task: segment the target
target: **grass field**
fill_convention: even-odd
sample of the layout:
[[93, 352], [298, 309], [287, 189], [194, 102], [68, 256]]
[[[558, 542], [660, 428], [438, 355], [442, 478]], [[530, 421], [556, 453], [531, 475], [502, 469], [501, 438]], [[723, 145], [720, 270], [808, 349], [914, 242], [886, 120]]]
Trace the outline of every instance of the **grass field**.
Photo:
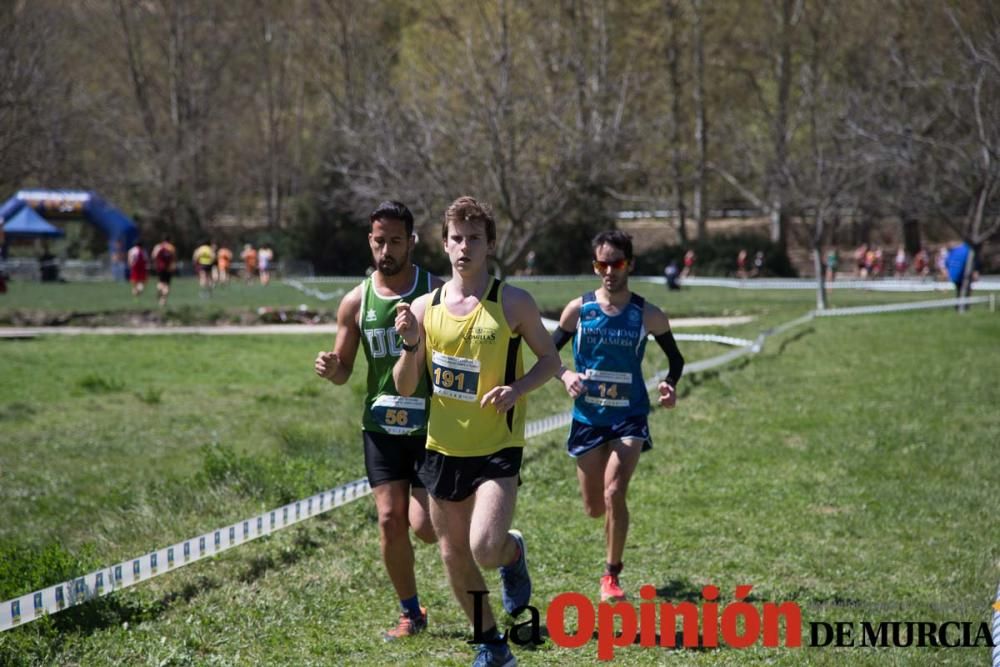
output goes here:
[[[987, 621], [1000, 573], [1000, 552], [989, 523], [999, 505], [1000, 400], [1000, 316], [980, 309], [961, 316], [946, 310], [818, 320], [770, 340], [762, 353], [717, 371], [684, 379], [678, 409], [651, 416], [655, 449], [644, 456], [630, 493], [632, 523], [623, 581], [630, 590], [652, 583], [666, 600], [698, 600], [702, 585], [718, 585], [725, 605], [737, 585], [752, 584], [754, 601], [797, 601], [805, 622], [909, 620]], [[312, 375], [312, 360], [328, 336], [50, 337], [0, 343], [0, 507], [0, 601], [364, 475], [357, 424], [363, 392], [363, 357], [349, 385], [335, 388]], [[280, 533], [76, 609], [0, 635], [0, 664], [447, 664], [469, 664], [468, 628], [445, 583], [436, 547], [417, 547], [418, 582], [432, 621], [426, 636], [388, 647], [379, 638], [397, 611], [381, 562], [372, 501], [364, 499]], [[584, 516], [561, 430], [529, 442], [516, 522], [529, 540], [536, 608], [571, 589], [595, 598], [602, 557], [601, 524]], [[633, 647], [616, 651], [620, 664], [986, 664], [989, 649], [764, 649], [671, 650]], [[812, 308], [813, 293], [699, 289], [670, 294], [649, 284], [636, 287], [676, 316], [752, 314], [756, 320], [724, 332], [748, 337]], [[191, 308], [251, 308], [261, 305], [316, 304], [290, 287], [274, 285], [200, 303], [195, 292]], [[571, 651], [547, 642], [535, 651], [514, 648], [523, 665], [588, 664], [596, 661], [596, 642]], [[51, 308], [113, 309], [120, 297], [103, 286], [82, 286], [69, 302], [52, 292]], [[554, 381], [532, 396], [529, 419], [564, 411], [570, 403]], [[527, 284], [545, 310], [558, 310], [582, 285]], [[835, 291], [834, 306], [928, 298]], [[726, 351], [710, 344], [683, 344], [689, 362]], [[649, 372], [665, 364], [653, 345], [646, 356]]]
[[[301, 305], [334, 319], [338, 298], [323, 300], [277, 280], [266, 287], [233, 282], [224, 288], [216, 288], [209, 299], [203, 297], [194, 278], [174, 279], [168, 307], [161, 313], [156, 304], [155, 282], [150, 282], [145, 293], [138, 298], [132, 297], [127, 284], [106, 282], [56, 284], [31, 282], [11, 283], [7, 294], [0, 295], [0, 325], [9, 324], [20, 314], [65, 319], [70, 312], [99, 321], [101, 314], [112, 321], [131, 313], [156, 314], [168, 322], [181, 324], [214, 321], [239, 321], [260, 307], [294, 309]], [[771, 318], [776, 322], [787, 320], [815, 307], [815, 294], [810, 290], [742, 290], [702, 287], [668, 293], [660, 283], [637, 282], [634, 289], [663, 306], [672, 317], [687, 317], [748, 314]], [[532, 292], [542, 310], [555, 317], [566, 302], [595, 285], [580, 280], [544, 281], [520, 280], [517, 284]], [[922, 293], [902, 293], [835, 290], [830, 292], [830, 306], [843, 306], [923, 300], [945, 296]], [[354, 285], [346, 280], [330, 283], [313, 283], [308, 286], [327, 295], [341, 294]]]

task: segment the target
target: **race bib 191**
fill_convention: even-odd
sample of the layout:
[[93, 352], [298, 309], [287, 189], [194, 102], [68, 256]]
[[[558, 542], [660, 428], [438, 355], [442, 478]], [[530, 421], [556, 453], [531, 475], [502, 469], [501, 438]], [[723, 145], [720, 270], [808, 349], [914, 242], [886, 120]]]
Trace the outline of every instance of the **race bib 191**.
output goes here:
[[388, 433], [395, 435], [405, 435], [416, 431], [425, 427], [427, 422], [426, 400], [421, 398], [386, 395], [379, 395], [372, 404], [371, 413], [374, 420]]
[[584, 402], [604, 407], [626, 407], [630, 405], [630, 394], [632, 383], [632, 373], [616, 372], [587, 369], [585, 374], [584, 383], [586, 394], [584, 398]]
[[432, 359], [431, 381], [433, 385], [434, 393], [460, 400], [474, 403], [477, 399], [480, 370], [480, 360], [449, 356], [438, 352], [433, 352]]

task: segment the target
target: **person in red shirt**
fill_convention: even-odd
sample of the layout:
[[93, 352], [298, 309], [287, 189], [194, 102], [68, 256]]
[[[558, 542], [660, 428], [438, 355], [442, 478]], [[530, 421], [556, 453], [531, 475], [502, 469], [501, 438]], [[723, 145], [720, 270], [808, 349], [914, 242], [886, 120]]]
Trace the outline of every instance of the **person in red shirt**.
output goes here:
[[127, 261], [129, 269], [129, 279], [133, 296], [137, 297], [142, 294], [147, 279], [148, 265], [148, 256], [137, 239], [127, 255]]
[[161, 307], [165, 306], [169, 295], [172, 276], [175, 270], [177, 253], [176, 248], [172, 243], [170, 236], [164, 236], [162, 241], [154, 247], [151, 254], [154, 267], [158, 279], [157, 288], [158, 300]]

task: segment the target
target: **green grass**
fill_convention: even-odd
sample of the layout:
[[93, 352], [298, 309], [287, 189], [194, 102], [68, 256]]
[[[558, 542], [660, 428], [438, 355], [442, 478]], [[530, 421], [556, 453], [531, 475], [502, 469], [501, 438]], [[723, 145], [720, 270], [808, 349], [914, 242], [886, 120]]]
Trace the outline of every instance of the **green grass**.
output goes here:
[[[720, 586], [724, 605], [738, 584], [751, 584], [757, 602], [795, 600], [808, 621], [987, 620], [1000, 572], [991, 519], [1000, 503], [999, 413], [1000, 317], [981, 309], [960, 317], [950, 310], [817, 320], [769, 341], [761, 355], [684, 381], [677, 410], [655, 412], [651, 419], [655, 449], [643, 457], [630, 493], [632, 522], [623, 581], [633, 591], [648, 582], [681, 601], [710, 583]], [[314, 377], [311, 360], [329, 337], [85, 337], [0, 341], [0, 507], [0, 600], [196, 534], [364, 474], [358, 426], [363, 390], [363, 357], [349, 385], [337, 388]], [[423, 603], [431, 609], [431, 631], [414, 641], [385, 646], [379, 637], [397, 612], [378, 554], [377, 528], [371, 499], [363, 499], [294, 528], [81, 607], [0, 635], [0, 664], [469, 664], [466, 624], [447, 587], [435, 547], [417, 546], [417, 573]], [[534, 604], [542, 610], [557, 593], [573, 589], [594, 596], [602, 558], [601, 523], [584, 517], [562, 430], [529, 443], [515, 523], [528, 537], [536, 586]], [[633, 647], [615, 653], [620, 664], [986, 664], [989, 649], [772, 649], [677, 651]], [[726, 333], [749, 336], [810, 309], [813, 294], [696, 289], [670, 294], [642, 285], [640, 290], [678, 315], [750, 313], [758, 319]], [[556, 648], [550, 640], [537, 650], [515, 649], [523, 665], [596, 662], [596, 643], [574, 650]], [[553, 381], [532, 396], [529, 419], [567, 410], [570, 403]], [[566, 301], [580, 285], [530, 286], [541, 304]], [[890, 302], [891, 295], [835, 292], [835, 305]], [[720, 354], [724, 347], [683, 344], [688, 361]], [[663, 368], [662, 352], [650, 346], [646, 369]]]
[[[56, 284], [31, 282], [10, 283], [8, 293], [0, 296], [0, 324], [9, 323], [16, 312], [44, 313], [56, 317], [72, 313], [110, 314], [157, 312], [155, 281], [150, 281], [145, 293], [137, 298], [132, 296], [126, 283], [97, 282]], [[703, 287], [667, 292], [662, 285], [637, 281], [633, 288], [664, 308], [673, 317], [713, 316], [746, 314], [775, 317], [779, 322], [814, 308], [815, 296], [812, 290], [741, 290]], [[253, 312], [260, 307], [296, 307], [301, 304], [329, 315], [335, 313], [339, 299], [324, 301], [277, 281], [266, 287], [235, 282], [214, 291], [211, 298], [202, 298], [195, 278], [174, 279], [166, 316], [179, 322], [234, 318], [240, 313]], [[569, 300], [596, 286], [594, 280], [544, 281], [519, 280], [516, 284], [530, 291], [537, 299], [540, 309], [555, 317]], [[951, 294], [903, 293], [886, 293], [851, 290], [835, 290], [830, 293], [831, 306], [846, 306], [919, 300], [943, 297]], [[334, 294], [351, 289], [352, 282], [310, 283], [311, 287], [327, 294]]]
[[[17, 312], [48, 314], [54, 316], [74, 313], [94, 316], [100, 314], [112, 315], [126, 313], [158, 312], [155, 277], [148, 283], [142, 295], [133, 298], [128, 283], [98, 282], [59, 283], [17, 282], [8, 284], [8, 292], [0, 297], [0, 324], [10, 323]], [[202, 297], [195, 278], [180, 278], [173, 281], [166, 311], [167, 317], [180, 323], [194, 322], [212, 319], [232, 318], [238, 313], [255, 311], [259, 307], [296, 307], [302, 303], [311, 309], [335, 312], [336, 302], [324, 302], [276, 280], [266, 287], [255, 284], [247, 285], [239, 281], [231, 282], [226, 287], [217, 287], [209, 298]], [[321, 291], [331, 293], [351, 286], [347, 283], [322, 286]]]

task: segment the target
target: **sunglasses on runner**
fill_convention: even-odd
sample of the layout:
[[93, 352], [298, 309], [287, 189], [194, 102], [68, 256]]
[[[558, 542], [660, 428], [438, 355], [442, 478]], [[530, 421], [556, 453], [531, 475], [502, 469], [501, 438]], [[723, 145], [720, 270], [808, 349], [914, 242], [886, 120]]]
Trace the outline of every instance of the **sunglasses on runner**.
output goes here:
[[601, 273], [605, 272], [609, 268], [616, 270], [622, 270], [627, 264], [627, 260], [624, 258], [610, 262], [606, 262], [598, 260], [593, 260], [593, 266], [595, 270]]

